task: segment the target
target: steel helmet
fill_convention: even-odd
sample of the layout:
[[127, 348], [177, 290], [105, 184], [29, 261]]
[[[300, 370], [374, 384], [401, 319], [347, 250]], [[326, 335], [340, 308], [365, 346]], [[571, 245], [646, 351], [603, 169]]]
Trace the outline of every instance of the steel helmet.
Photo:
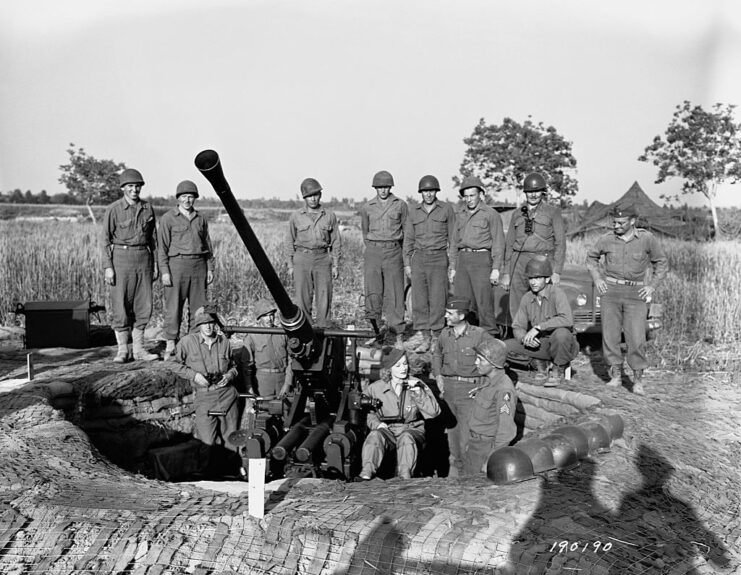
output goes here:
[[119, 175], [119, 182], [120, 188], [127, 184], [137, 184], [144, 185], [144, 181], [142, 175], [138, 170], [134, 169], [126, 169]]
[[316, 179], [312, 178], [307, 178], [302, 181], [300, 188], [303, 199], [304, 198], [314, 195], [322, 191], [322, 187]]
[[525, 273], [527, 278], [540, 277], [549, 277], [553, 275], [552, 263], [547, 259], [533, 258], [526, 264]]
[[577, 464], [579, 460], [576, 449], [572, 442], [566, 436], [558, 434], [550, 434], [541, 439], [549, 448], [551, 452], [555, 466], [559, 469], [564, 469], [572, 467]]
[[191, 194], [198, 198], [199, 196], [198, 190], [196, 184], [189, 180], [184, 180], [177, 185], [175, 197], [177, 198], [181, 195], [187, 194]]
[[491, 364], [499, 368], [504, 368], [504, 364], [507, 356], [507, 346], [502, 340], [491, 338], [487, 338], [475, 347], [475, 352]]
[[383, 187], [393, 187], [394, 183], [393, 176], [387, 171], [383, 170], [376, 173], [373, 178], [372, 183], [372, 187], [376, 188]]
[[484, 187], [479, 177], [472, 175], [464, 177], [459, 189], [459, 193], [462, 197], [465, 190], [473, 187], [478, 188], [480, 192], [485, 192]]
[[608, 451], [611, 443], [611, 438], [607, 429], [601, 424], [597, 422], [588, 422], [577, 426], [584, 432], [587, 437], [589, 449], [589, 453]]
[[514, 447], [525, 453], [529, 458], [532, 464], [534, 473], [540, 473], [557, 468], [549, 445], [540, 439], [536, 438], [530, 438], [519, 442]]
[[529, 457], [522, 451], [512, 447], [507, 446], [495, 450], [489, 457], [487, 462], [486, 471], [488, 479], [499, 485], [508, 484], [526, 480], [534, 477], [533, 466]]
[[613, 440], [622, 437], [624, 429], [624, 423], [622, 417], [618, 414], [613, 413], [609, 414], [602, 414], [598, 421], [606, 428]]
[[582, 459], [589, 454], [589, 442], [586, 433], [578, 427], [571, 425], [558, 428], [552, 433], [567, 437], [574, 446], [576, 450], [577, 458]]
[[255, 307], [255, 311], [256, 319], [260, 319], [264, 315], [277, 311], [276, 307], [273, 303], [266, 299], [262, 298], [256, 303]]
[[523, 183], [523, 191], [526, 193], [530, 192], [545, 191], [547, 186], [544, 177], [540, 173], [534, 172], [527, 175]]
[[418, 188], [418, 192], [426, 191], [431, 190], [439, 191], [440, 187], [438, 179], [432, 175], [425, 175], [420, 179]]

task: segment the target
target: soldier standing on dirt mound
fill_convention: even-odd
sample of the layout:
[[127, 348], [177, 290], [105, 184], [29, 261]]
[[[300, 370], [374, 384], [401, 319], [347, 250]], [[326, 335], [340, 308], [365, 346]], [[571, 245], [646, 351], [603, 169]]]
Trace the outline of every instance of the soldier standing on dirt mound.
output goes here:
[[[543, 259], [531, 259], [526, 266], [525, 273], [528, 279], [530, 290], [523, 296], [512, 323], [514, 338], [505, 341], [509, 353], [524, 355], [534, 359], [538, 368], [538, 383], [545, 383], [545, 387], [554, 387], [564, 382], [566, 369], [579, 352], [579, 345], [573, 330], [573, 314], [567, 297], [562, 289], [549, 283], [553, 273], [550, 261]], [[552, 372], [548, 378], [548, 362], [554, 363]]]
[[465, 470], [467, 474], [478, 474], [484, 470], [490, 455], [494, 450], [508, 446], [516, 436], [517, 428], [514, 420], [517, 400], [514, 384], [504, 371], [507, 352], [507, 346], [501, 340], [489, 339], [483, 341], [475, 348], [476, 356], [475, 364], [479, 373], [484, 376], [480, 385], [469, 392], [473, 401], [469, 421], [470, 436], [465, 456]]
[[386, 319], [389, 333], [394, 334], [396, 346], [401, 347], [405, 328], [404, 315], [404, 267], [402, 251], [402, 244], [408, 209], [406, 203], [390, 192], [394, 182], [392, 175], [386, 171], [380, 171], [373, 176], [372, 185], [376, 192], [376, 197], [368, 201], [360, 210], [362, 233], [365, 245], [364, 275], [365, 281], [365, 303], [366, 315], [376, 332], [383, 313]]
[[289, 272], [293, 277], [298, 306], [302, 308], [308, 319], [312, 317], [312, 303], [316, 298], [316, 326], [321, 327], [329, 327], [330, 321], [332, 294], [332, 280], [339, 278], [339, 264], [341, 252], [341, 241], [336, 214], [320, 205], [322, 187], [315, 178], [307, 178], [301, 183], [300, 190], [306, 206], [291, 214], [289, 222], [288, 262]]
[[[668, 260], [657, 238], [649, 231], [635, 227], [637, 212], [633, 206], [617, 207], [612, 211], [613, 231], [602, 235], [587, 253], [587, 265], [596, 287], [601, 297], [602, 343], [604, 356], [611, 378], [607, 385], [611, 387], [619, 387], [622, 382], [622, 371], [623, 357], [620, 347], [622, 331], [627, 345], [627, 361], [634, 374], [633, 393], [644, 395], [643, 372], [648, 365], [646, 347], [646, 320], [649, 303], [657, 286], [664, 278], [668, 270]], [[603, 255], [604, 259], [602, 269], [599, 261]], [[649, 277], [647, 273], [649, 269], [653, 272]]]
[[513, 319], [519, 307], [520, 300], [529, 288], [525, 270], [528, 262], [535, 257], [546, 257], [552, 261], [554, 272], [551, 278], [552, 285], [558, 285], [564, 264], [566, 243], [565, 236], [565, 228], [560, 209], [544, 202], [547, 191], [546, 181], [541, 174], [534, 172], [525, 177], [523, 188], [527, 201], [512, 217], [505, 239], [504, 273], [501, 279], [501, 287], [509, 291], [509, 304], [510, 314]]
[[435, 376], [440, 394], [446, 401], [456, 420], [456, 425], [448, 430], [448, 441], [450, 452], [450, 476], [459, 476], [463, 471], [466, 449], [470, 438], [469, 419], [473, 400], [469, 393], [480, 384], [482, 379], [475, 365], [476, 355], [475, 349], [483, 342], [494, 338], [481, 327], [470, 325], [466, 319], [470, 309], [470, 300], [463, 298], [452, 298], [445, 307], [445, 317], [448, 325], [442, 331], [432, 350], [432, 360], [431, 373]]
[[466, 176], [460, 186], [460, 194], [465, 203], [465, 207], [456, 213], [456, 235], [455, 250], [451, 252], [450, 282], [454, 285], [455, 296], [471, 299], [473, 310], [477, 314], [478, 324], [495, 337], [499, 334], [492, 302], [492, 286], [498, 284], [504, 253], [504, 237], [502, 220], [498, 212], [486, 205], [483, 199], [484, 188], [479, 178], [475, 176]]
[[421, 341], [414, 351], [421, 353], [428, 351], [432, 343], [432, 337], [437, 338], [444, 326], [444, 312], [448, 289], [448, 250], [453, 251], [455, 239], [455, 215], [451, 206], [438, 200], [436, 196], [441, 189], [437, 178], [428, 174], [420, 179], [418, 189], [422, 196], [422, 202], [410, 207], [404, 234], [404, 273], [411, 278], [412, 296], [412, 317], [414, 328]]
[[165, 310], [164, 327], [166, 346], [163, 359], [167, 360], [174, 354], [176, 342], [178, 338], [184, 304], [187, 299], [191, 314], [206, 303], [207, 299], [206, 295], [207, 285], [212, 283], [214, 263], [213, 250], [206, 220], [193, 206], [199, 196], [196, 184], [188, 179], [177, 184], [176, 192], [177, 206], [163, 215], [158, 224], [158, 259], [164, 290]]
[[[284, 334], [255, 334], [246, 334], [240, 359], [243, 379], [247, 393], [255, 393], [263, 397], [283, 397], [289, 392], [292, 382], [292, 374], [291, 362], [288, 352], [288, 337]], [[255, 306], [256, 318], [259, 326], [268, 327], [275, 327], [277, 307], [266, 299], [260, 299]]]
[[131, 358], [128, 347], [130, 333], [133, 340], [133, 359], [151, 361], [158, 359], [157, 355], [149, 353], [144, 347], [144, 330], [152, 315], [152, 282], [158, 277], [158, 267], [155, 257], [157, 247], [155, 213], [150, 203], [142, 200], [140, 194], [144, 181], [140, 171], [133, 169], [126, 169], [118, 176], [123, 197], [108, 206], [103, 217], [102, 256], [106, 284], [112, 286], [111, 293], [112, 312], [111, 325], [115, 333], [118, 350], [113, 362], [124, 363]]

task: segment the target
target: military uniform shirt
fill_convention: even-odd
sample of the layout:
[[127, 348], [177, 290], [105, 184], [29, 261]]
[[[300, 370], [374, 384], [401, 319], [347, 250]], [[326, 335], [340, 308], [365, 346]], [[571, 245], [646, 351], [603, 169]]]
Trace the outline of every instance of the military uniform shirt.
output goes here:
[[290, 242], [288, 248], [289, 261], [292, 262], [297, 247], [311, 250], [326, 249], [331, 252], [334, 265], [338, 266], [341, 248], [341, 241], [336, 216], [332, 211], [321, 208], [316, 213], [304, 207], [291, 214], [289, 221]]
[[560, 288], [548, 283], [539, 294], [540, 298], [540, 304], [535, 293], [528, 291], [521, 299], [519, 308], [512, 323], [514, 338], [520, 341], [532, 326], [539, 325], [541, 332], [551, 332], [557, 328], [562, 327], [569, 328], [573, 327], [573, 313], [565, 292]]
[[381, 400], [382, 404], [377, 411], [370, 411], [367, 416], [367, 424], [370, 430], [376, 429], [381, 422], [381, 417], [403, 417], [403, 424], [415, 428], [424, 429], [423, 419], [435, 418], [440, 412], [440, 406], [429, 388], [416, 378], [410, 377], [407, 381], [408, 385], [416, 384], [422, 386], [422, 393], [419, 394], [419, 398], [415, 398], [413, 392], [407, 389], [404, 399], [403, 415], [400, 416], [400, 394], [396, 393], [391, 382], [379, 380], [370, 385], [367, 390], [367, 394], [372, 398]]
[[183, 378], [193, 381], [197, 372], [203, 375], [212, 374], [229, 374], [233, 381], [237, 375], [237, 369], [232, 358], [230, 342], [224, 335], [218, 334], [213, 344], [209, 346], [199, 331], [185, 336], [177, 343], [174, 360], [178, 365], [172, 370]]
[[448, 326], [443, 329], [433, 350], [432, 363], [432, 373], [436, 375], [468, 377], [476, 377], [480, 376], [475, 364], [476, 355], [475, 348], [484, 340], [493, 337], [482, 328], [468, 324], [461, 335], [456, 337], [454, 329]]
[[527, 234], [525, 230], [526, 220], [521, 210], [517, 210], [512, 217], [507, 233], [505, 243], [505, 270], [510, 270], [514, 252], [530, 252], [541, 253], [548, 252], [552, 253], [552, 260], [555, 273], [562, 273], [564, 264], [566, 243], [565, 236], [565, 228], [560, 209], [542, 201], [531, 214], [533, 221], [533, 233]]
[[207, 258], [208, 269], [212, 271], [214, 265], [212, 244], [209, 235], [208, 225], [203, 215], [194, 210], [194, 217], [189, 219], [177, 206], [163, 215], [158, 224], [158, 259], [161, 273], [170, 273], [169, 258], [181, 255], [201, 255]]
[[102, 250], [103, 268], [113, 268], [112, 253], [113, 245], [147, 246], [154, 255], [157, 247], [157, 239], [155, 233], [155, 213], [150, 203], [142, 200], [130, 204], [124, 196], [107, 207], [103, 219], [103, 233]]
[[627, 241], [621, 239], [613, 232], [607, 233], [598, 238], [596, 244], [587, 251], [587, 266], [594, 280], [600, 279], [599, 263], [601, 255], [604, 255], [604, 269], [606, 276], [616, 279], [632, 281], [646, 281], [646, 272], [652, 266], [652, 272], [649, 285], [656, 287], [665, 276], [668, 270], [668, 261], [661, 245], [655, 236], [645, 229], [635, 228], [632, 238]]
[[453, 209], [449, 204], [436, 200], [431, 211], [427, 212], [421, 203], [410, 206], [404, 233], [403, 252], [404, 266], [410, 266], [412, 256], [415, 250], [445, 250], [449, 248], [452, 254], [455, 243], [455, 214]]
[[514, 419], [516, 407], [516, 392], [511, 380], [503, 370], [496, 369], [484, 378], [482, 385], [478, 388], [474, 397], [470, 415], [469, 427], [472, 432], [487, 438], [494, 438], [495, 445], [499, 447], [508, 445], [516, 435], [517, 431]]
[[477, 250], [486, 249], [491, 251], [492, 261], [492, 271], [501, 269], [504, 253], [504, 237], [502, 220], [498, 212], [480, 201], [475, 210], [463, 209], [458, 211], [456, 215], [456, 249], [451, 258], [453, 269], [457, 260], [457, 253], [461, 248], [465, 248]]
[[280, 334], [248, 334], [244, 339], [244, 344], [242, 358], [242, 363], [243, 367], [250, 367], [254, 366], [256, 370], [278, 370], [285, 373], [288, 363], [288, 355], [287, 348], [288, 340], [286, 335]]
[[402, 241], [408, 210], [406, 203], [391, 193], [384, 203], [377, 197], [370, 200], [360, 209], [361, 221], [361, 229], [364, 240], [383, 241]]

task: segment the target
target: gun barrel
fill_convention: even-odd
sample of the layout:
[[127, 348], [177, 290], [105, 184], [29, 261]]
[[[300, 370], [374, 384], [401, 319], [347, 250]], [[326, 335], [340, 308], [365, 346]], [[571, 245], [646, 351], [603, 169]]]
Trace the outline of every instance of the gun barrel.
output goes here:
[[311, 458], [314, 452], [323, 442], [326, 436], [328, 436], [335, 418], [332, 416], [315, 427], [309, 435], [297, 449], [296, 452], [296, 459], [301, 462], [308, 462]]
[[211, 184], [226, 210], [273, 298], [280, 313], [281, 323], [290, 338], [299, 339], [299, 344], [291, 347], [301, 356], [301, 349], [305, 355], [309, 355], [313, 347], [315, 335], [309, 320], [300, 308], [294, 304], [288, 295], [274, 268], [241, 209], [224, 175], [218, 154], [213, 150], [204, 150], [195, 157], [195, 165]]

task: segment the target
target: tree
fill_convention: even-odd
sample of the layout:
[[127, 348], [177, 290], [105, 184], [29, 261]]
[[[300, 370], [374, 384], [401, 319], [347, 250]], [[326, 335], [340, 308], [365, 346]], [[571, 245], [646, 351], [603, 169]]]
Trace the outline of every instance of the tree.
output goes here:
[[[463, 140], [468, 147], [464, 154], [460, 169], [461, 176], [478, 175], [489, 191], [495, 194], [507, 189], [519, 189], [527, 174], [534, 171], [542, 173], [546, 179], [551, 190], [561, 196], [562, 203], [567, 204], [570, 197], [574, 196], [578, 190], [578, 184], [572, 175], [575, 171], [577, 162], [572, 153], [572, 143], [564, 139], [553, 126], [546, 127], [542, 122], [536, 124], [529, 118], [522, 124], [505, 117], [501, 125], [487, 125], [484, 118], [480, 119], [471, 136]], [[455, 175], [453, 179], [456, 186], [460, 185], [461, 178]]]
[[[658, 134], [637, 160], [646, 162], [650, 161], [659, 168], [656, 183], [662, 183], [670, 177], [683, 178], [682, 194], [702, 193], [708, 201], [716, 234], [719, 228], [717, 210], [714, 202], [718, 186], [726, 181], [735, 184], [741, 177], [741, 125], [735, 123], [733, 116], [734, 105], [715, 104], [709, 113], [700, 106], [694, 106], [688, 100], [677, 106], [672, 120], [666, 130], [664, 139]], [[670, 200], [679, 198], [662, 196]]]
[[117, 163], [112, 160], [99, 160], [87, 154], [82, 147], [75, 150], [75, 146], [72, 142], [68, 151], [70, 163], [58, 166], [62, 173], [58, 181], [67, 187], [70, 195], [80, 198], [87, 206], [88, 212], [92, 220], [96, 221], [91, 205], [95, 202], [109, 203], [119, 197], [120, 191], [118, 176], [121, 171], [126, 168], [125, 164]]

